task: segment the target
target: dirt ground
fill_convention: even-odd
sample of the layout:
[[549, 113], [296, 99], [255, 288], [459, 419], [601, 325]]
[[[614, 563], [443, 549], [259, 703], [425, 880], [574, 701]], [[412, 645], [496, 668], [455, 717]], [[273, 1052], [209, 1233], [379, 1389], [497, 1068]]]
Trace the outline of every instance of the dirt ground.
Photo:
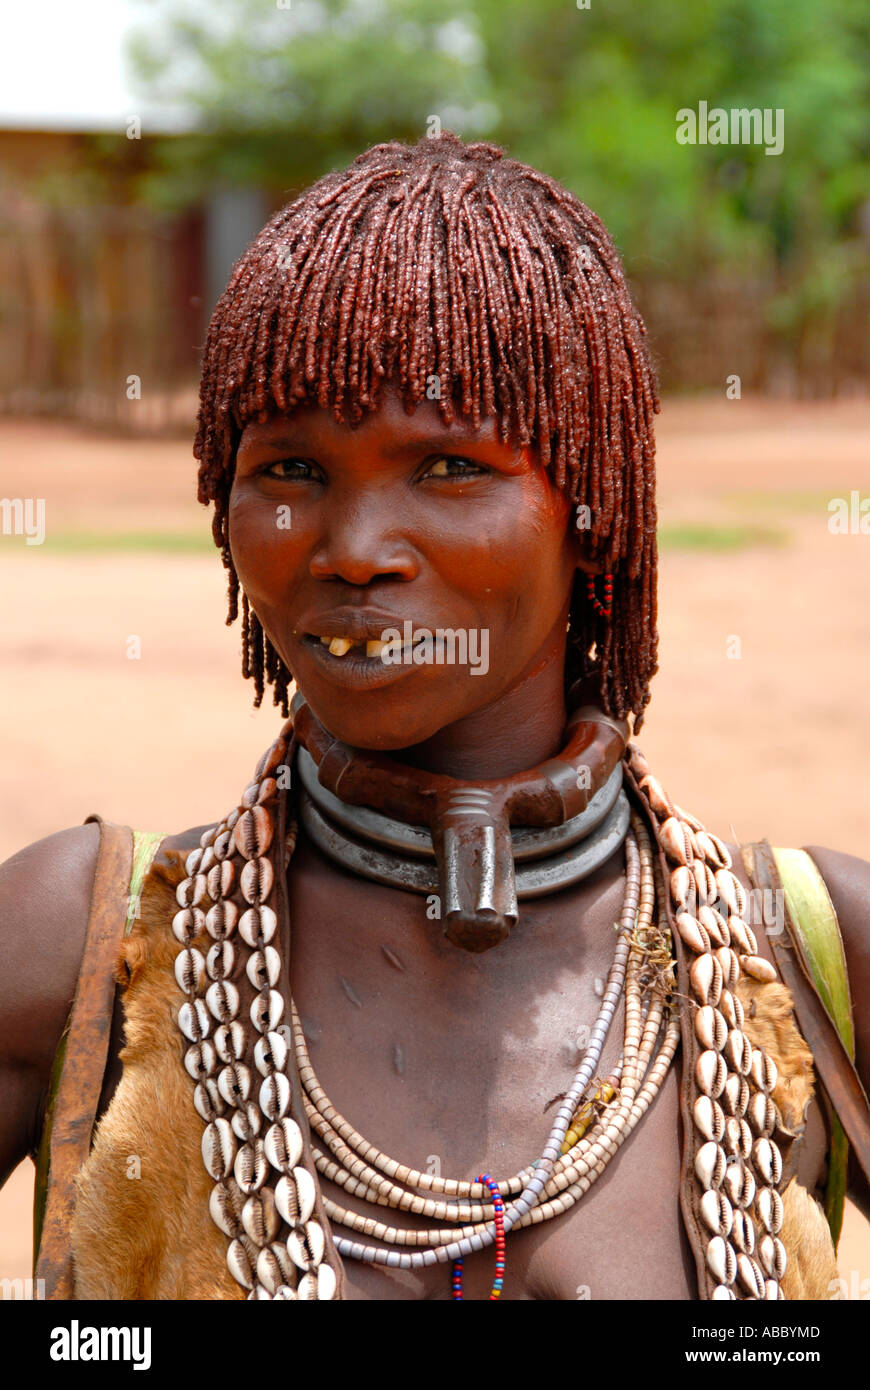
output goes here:
[[[870, 859], [870, 783], [865, 732], [870, 682], [870, 535], [831, 533], [828, 506], [831, 498], [870, 497], [870, 403], [821, 404], [701, 399], [666, 403], [659, 424], [659, 517], [663, 541], [660, 582], [660, 667], [640, 744], [670, 794], [728, 840], [762, 837], [780, 845], [822, 844]], [[251, 710], [249, 686], [239, 676], [239, 627], [225, 627], [225, 574], [208, 544], [208, 515], [195, 501], [195, 465], [186, 441], [121, 440], [57, 424], [0, 420], [0, 494], [45, 499], [46, 543], [30, 546], [21, 535], [0, 534], [0, 699], [3, 716], [0, 858], [97, 810], [108, 818], [168, 832], [213, 819], [226, 810], [281, 722], [274, 707]], [[32, 1166], [20, 1166], [0, 1194], [0, 1277], [29, 1273]], [[840, 1271], [854, 1291], [870, 1276], [870, 1225], [851, 1207], [840, 1249]], [[128, 537], [110, 549], [108, 536]]]

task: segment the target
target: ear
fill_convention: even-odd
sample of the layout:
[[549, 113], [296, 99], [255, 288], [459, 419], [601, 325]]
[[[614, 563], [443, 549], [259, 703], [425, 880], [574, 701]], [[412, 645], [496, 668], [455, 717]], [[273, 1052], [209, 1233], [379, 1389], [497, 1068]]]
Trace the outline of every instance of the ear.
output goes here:
[[569, 541], [573, 560], [577, 570], [586, 575], [597, 575], [603, 573], [604, 567], [601, 561], [590, 557], [593, 547], [591, 540], [591, 526], [592, 522], [591, 509], [584, 504], [573, 504], [569, 513], [568, 523], [569, 529]]

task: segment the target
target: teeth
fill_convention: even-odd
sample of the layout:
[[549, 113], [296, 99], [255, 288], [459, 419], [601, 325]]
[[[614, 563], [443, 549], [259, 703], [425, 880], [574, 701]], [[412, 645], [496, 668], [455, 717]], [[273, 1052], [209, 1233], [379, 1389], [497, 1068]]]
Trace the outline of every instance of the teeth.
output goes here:
[[353, 640], [346, 637], [336, 637], [320, 636], [320, 643], [327, 647], [332, 655], [341, 657], [354, 648], [359, 649], [364, 646], [367, 658], [380, 658], [385, 648], [388, 644], [384, 641], [378, 640]]

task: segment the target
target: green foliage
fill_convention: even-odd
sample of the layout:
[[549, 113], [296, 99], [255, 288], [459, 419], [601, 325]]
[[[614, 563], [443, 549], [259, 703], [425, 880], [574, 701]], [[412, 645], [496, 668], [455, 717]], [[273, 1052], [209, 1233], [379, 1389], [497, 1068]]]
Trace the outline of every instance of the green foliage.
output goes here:
[[428, 116], [437, 114], [444, 123], [477, 132], [492, 114], [486, 103], [492, 97], [480, 61], [482, 45], [458, 0], [443, 0], [435, 7], [416, 0], [293, 0], [287, 9], [265, 6], [261, 0], [216, 0], [210, 6], [170, 4], [164, 29], [138, 38], [133, 47], [134, 59], [151, 98], [187, 105], [197, 113], [197, 134], [165, 141], [158, 171], [145, 185], [149, 197], [178, 203], [195, 201], [214, 181], [258, 185], [287, 195], [330, 169], [343, 166], [369, 145], [391, 139], [414, 141], [425, 131]]
[[[380, 140], [417, 140], [433, 115], [465, 137], [490, 139], [563, 181], [605, 219], [634, 278], [691, 283], [706, 275], [763, 287], [758, 322], [795, 343], [867, 282], [870, 180], [870, 7], [860, 0], [695, 0], [684, 6], [669, 0], [590, 0], [589, 10], [564, 0], [289, 0], [286, 10], [259, 0], [165, 0], [165, 25], [136, 46], [139, 70], [152, 97], [188, 104], [197, 114], [197, 133], [165, 141], [142, 189], [148, 199], [173, 206], [196, 200], [214, 183], [253, 184], [269, 189], [276, 202]], [[676, 113], [702, 101], [710, 107], [784, 110], [784, 152], [769, 156], [762, 145], [678, 144]]]

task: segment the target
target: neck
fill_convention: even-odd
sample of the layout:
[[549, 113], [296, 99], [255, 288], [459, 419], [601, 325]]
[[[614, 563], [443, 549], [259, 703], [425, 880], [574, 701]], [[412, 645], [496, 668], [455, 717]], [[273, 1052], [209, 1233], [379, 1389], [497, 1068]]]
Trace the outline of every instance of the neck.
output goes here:
[[463, 780], [509, 777], [538, 765], [561, 750], [567, 718], [564, 688], [565, 647], [563, 635], [561, 643], [552, 643], [511, 689], [493, 703], [449, 725], [430, 738], [389, 755], [405, 764]]
[[[351, 748], [332, 737], [311, 712], [301, 692], [294, 699], [294, 726], [302, 745], [318, 764], [317, 781], [341, 801], [402, 818], [412, 825], [428, 825], [438, 870], [438, 883], [446, 934], [453, 943], [477, 952], [503, 941], [517, 920], [517, 895], [513, 864], [512, 824], [550, 828], [582, 814], [624, 756], [628, 725], [579, 702], [569, 723], [566, 717], [564, 693], [564, 628], [561, 650], [539, 658], [502, 699], [440, 733], [426, 749], [420, 744], [403, 751], [400, 761]], [[627, 802], [621, 834], [628, 825]], [[441, 770], [449, 758], [449, 772]]]

